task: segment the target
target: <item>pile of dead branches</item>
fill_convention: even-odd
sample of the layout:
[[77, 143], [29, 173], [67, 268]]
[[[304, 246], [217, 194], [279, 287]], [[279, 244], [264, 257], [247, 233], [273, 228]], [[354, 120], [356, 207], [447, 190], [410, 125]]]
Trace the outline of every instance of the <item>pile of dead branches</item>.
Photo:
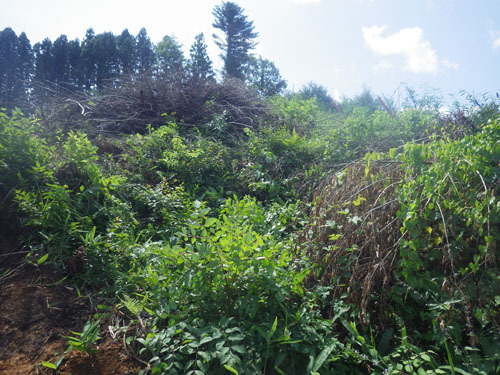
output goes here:
[[47, 126], [54, 124], [63, 124], [70, 128], [86, 127], [86, 131], [104, 133], [141, 133], [146, 131], [148, 123], [154, 128], [162, 125], [169, 121], [174, 121], [185, 127], [198, 127], [210, 122], [216, 117], [222, 115], [230, 131], [237, 131], [245, 127], [257, 128], [261, 122], [270, 116], [270, 111], [266, 103], [255, 90], [247, 87], [240, 80], [228, 79], [221, 83], [213, 81], [193, 81], [179, 74], [150, 74], [142, 76], [121, 76], [108, 81], [103, 89], [97, 92], [85, 93], [50, 83], [38, 83], [38, 90], [45, 93], [37, 105], [41, 110], [42, 119]]

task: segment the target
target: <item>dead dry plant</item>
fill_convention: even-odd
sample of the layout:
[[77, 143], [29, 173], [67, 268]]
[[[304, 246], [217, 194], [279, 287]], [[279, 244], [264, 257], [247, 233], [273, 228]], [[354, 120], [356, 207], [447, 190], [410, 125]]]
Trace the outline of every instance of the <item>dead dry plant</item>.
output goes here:
[[221, 83], [213, 81], [193, 81], [179, 74], [152, 74], [142, 76], [123, 76], [107, 81], [103, 89], [95, 92], [86, 93], [48, 82], [37, 82], [37, 89], [40, 94], [37, 105], [40, 110], [43, 123], [48, 127], [61, 124], [73, 129], [85, 126], [87, 133], [144, 133], [149, 123], [153, 128], [163, 125], [169, 121], [176, 121], [178, 125], [185, 127], [201, 126], [212, 121], [216, 115], [223, 115], [230, 131], [238, 131], [245, 127], [257, 128], [259, 123], [271, 115], [267, 104], [256, 91], [244, 85], [240, 80], [228, 79]]
[[[401, 238], [400, 225], [396, 213], [400, 205], [394, 196], [395, 188], [401, 181], [403, 173], [399, 163], [387, 160], [379, 160], [367, 167], [364, 161], [354, 162], [317, 188], [314, 197], [309, 223], [300, 235], [299, 241], [306, 246], [309, 257], [320, 266], [309, 277], [310, 284], [335, 285], [332, 294], [333, 299], [347, 292], [349, 302], [359, 305], [361, 322], [367, 322], [367, 311], [376, 312], [380, 320], [386, 314], [384, 289], [390, 288], [392, 284], [392, 273], [398, 261], [398, 244]], [[373, 296], [377, 296], [378, 300], [374, 300]]]

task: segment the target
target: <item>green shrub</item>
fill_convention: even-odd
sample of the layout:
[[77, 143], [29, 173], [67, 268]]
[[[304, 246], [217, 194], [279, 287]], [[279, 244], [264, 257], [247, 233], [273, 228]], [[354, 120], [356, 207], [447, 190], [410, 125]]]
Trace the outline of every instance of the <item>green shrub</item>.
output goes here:
[[141, 181], [151, 184], [155, 184], [163, 180], [175, 185], [183, 185], [186, 190], [194, 196], [202, 196], [210, 191], [217, 190], [221, 186], [225, 186], [226, 182], [225, 177], [229, 168], [228, 152], [223, 144], [207, 137], [197, 136], [189, 139], [179, 135], [176, 123], [171, 123], [151, 131], [146, 135], [135, 135], [128, 138], [127, 142], [132, 151], [124, 157], [128, 167], [134, 174], [135, 179], [139, 176]]
[[[497, 244], [500, 239], [500, 203], [498, 196], [500, 185], [500, 125], [495, 121], [483, 127], [480, 133], [451, 142], [446, 140], [437, 141], [424, 145], [407, 145], [401, 157], [406, 174], [406, 180], [397, 191], [401, 206], [398, 216], [402, 223], [400, 249], [401, 258], [397, 273], [401, 282], [394, 290], [394, 300], [410, 325], [415, 324], [414, 328], [422, 331], [422, 325], [415, 322], [422, 320], [427, 324], [420, 340], [456, 349], [448, 355], [457, 362], [464, 362], [470, 357], [469, 348], [480, 348], [486, 362], [479, 361], [476, 365], [489, 367], [498, 355], [491, 352], [491, 346], [500, 344], [500, 316], [498, 312], [500, 287]], [[401, 299], [399, 293], [405, 293], [408, 298]]]
[[20, 210], [27, 215], [26, 224], [35, 228], [43, 235], [46, 248], [56, 256], [50, 258], [56, 262], [63, 262], [72, 256], [74, 251], [81, 245], [81, 237], [95, 226], [100, 231], [106, 227], [107, 215], [105, 208], [105, 202], [110, 196], [110, 191], [125, 180], [116, 176], [104, 177], [101, 173], [97, 163], [96, 148], [92, 146], [84, 134], [70, 132], [62, 146], [63, 152], [57, 167], [50, 169], [40, 167], [32, 168], [41, 183], [16, 190], [15, 200]]
[[7, 202], [12, 199], [14, 190], [18, 188], [29, 188], [51, 180], [50, 165], [52, 158], [54, 148], [47, 145], [46, 141], [41, 137], [42, 131], [39, 123], [35, 120], [31, 120], [23, 115], [19, 110], [14, 110], [9, 118], [5, 113], [0, 112], [0, 201]]
[[208, 216], [209, 210], [200, 205], [192, 213], [187, 226], [182, 228], [175, 244], [158, 243], [140, 247], [133, 253], [132, 268], [126, 272], [129, 284], [135, 288], [137, 293], [148, 297], [143, 309], [151, 317], [145, 320], [150, 332], [145, 336], [137, 338], [142, 353], [149, 353], [154, 373], [190, 373], [197, 370], [206, 373], [222, 373], [230, 367], [242, 374], [271, 373], [304, 373], [308, 366], [317, 370], [326, 365], [325, 358], [316, 360], [323, 348], [330, 346], [329, 353], [343, 346], [330, 334], [331, 322], [323, 319], [313, 307], [317, 298], [313, 293], [303, 302], [304, 291], [302, 281], [309, 271], [305, 264], [296, 263], [291, 244], [280, 239], [281, 230], [275, 227], [285, 225], [284, 221], [266, 220], [266, 216], [277, 214], [265, 210], [255, 199], [247, 198], [241, 200], [227, 200], [218, 217]]
[[302, 133], [310, 131], [320, 123], [325, 114], [321, 111], [315, 98], [304, 100], [298, 94], [290, 97], [275, 96], [268, 99], [272, 109], [277, 118], [278, 125], [287, 128], [290, 132], [294, 129]]

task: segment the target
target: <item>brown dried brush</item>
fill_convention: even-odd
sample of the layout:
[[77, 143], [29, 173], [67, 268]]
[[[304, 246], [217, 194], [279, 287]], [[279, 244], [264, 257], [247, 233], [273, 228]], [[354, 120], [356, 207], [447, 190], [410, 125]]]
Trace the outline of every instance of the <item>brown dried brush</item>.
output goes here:
[[[401, 237], [400, 226], [396, 213], [400, 206], [394, 195], [395, 188], [401, 181], [403, 174], [399, 163], [387, 160], [372, 162], [368, 169], [363, 161], [353, 163], [317, 189], [314, 196], [314, 206], [311, 211], [309, 223], [299, 237], [299, 241], [307, 246], [309, 257], [320, 265], [319, 271], [313, 272], [307, 281], [312, 284], [333, 285], [332, 299], [346, 293], [350, 302], [360, 307], [360, 321], [367, 322], [367, 312], [373, 312], [378, 320], [384, 321], [387, 313], [384, 289], [392, 285], [392, 272], [397, 263], [398, 255], [397, 247]], [[379, 297], [374, 300], [373, 296]]]

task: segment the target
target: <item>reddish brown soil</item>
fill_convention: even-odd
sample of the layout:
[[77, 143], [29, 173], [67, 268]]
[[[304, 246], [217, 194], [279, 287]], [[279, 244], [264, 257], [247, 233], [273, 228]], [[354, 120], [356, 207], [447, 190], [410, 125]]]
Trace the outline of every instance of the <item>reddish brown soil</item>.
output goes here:
[[[78, 299], [74, 290], [68, 282], [56, 283], [65, 276], [45, 267], [36, 267], [19, 263], [19, 256], [14, 258], [3, 255], [12, 252], [12, 246], [7, 246], [5, 238], [0, 238], [0, 375], [55, 374], [55, 371], [41, 365], [42, 361], [55, 363], [58, 357], [68, 346], [68, 342], [60, 335], [71, 335], [71, 331], [80, 332], [88, 318], [92, 315], [86, 299]], [[61, 374], [84, 375], [137, 374], [141, 366], [127, 356], [120, 341], [114, 342], [106, 331], [106, 324], [101, 324], [101, 339], [97, 343], [97, 352], [91, 355], [75, 351], [65, 354], [64, 359], [59, 368]]]

